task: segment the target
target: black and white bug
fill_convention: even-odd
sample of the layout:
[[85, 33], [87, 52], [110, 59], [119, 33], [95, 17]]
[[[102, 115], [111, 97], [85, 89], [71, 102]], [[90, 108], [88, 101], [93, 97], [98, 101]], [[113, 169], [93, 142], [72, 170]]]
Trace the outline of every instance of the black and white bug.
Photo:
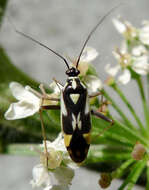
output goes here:
[[67, 67], [66, 75], [68, 76], [66, 83], [63, 87], [56, 79], [55, 81], [58, 86], [59, 86], [61, 93], [60, 99], [56, 98], [50, 99], [51, 100], [59, 102], [60, 100], [60, 105], [48, 105], [43, 103], [49, 99], [44, 90], [43, 86], [40, 86], [41, 91], [43, 92], [43, 96], [40, 111], [41, 124], [42, 126], [45, 145], [45, 150], [47, 158], [47, 167], [48, 165], [48, 153], [46, 143], [46, 137], [44, 129], [43, 121], [42, 116], [42, 109], [60, 109], [61, 115], [61, 126], [64, 138], [65, 145], [71, 158], [74, 162], [79, 163], [83, 162], [87, 156], [90, 144], [91, 138], [91, 114], [96, 116], [108, 122], [112, 125], [113, 121], [101, 113], [96, 111], [97, 110], [90, 109], [89, 102], [89, 98], [97, 96], [101, 93], [94, 94], [92, 95], [88, 95], [88, 91], [85, 85], [80, 81], [79, 76], [80, 72], [78, 69], [79, 62], [84, 49], [92, 34], [103, 21], [114, 9], [118, 7], [118, 5], [110, 10], [107, 14], [103, 16], [93, 29], [92, 29], [87, 38], [81, 50], [79, 55], [75, 66], [70, 67], [66, 59], [58, 53], [53, 50], [40, 42], [25, 34], [15, 29], [16, 32], [44, 47], [52, 52], [62, 59], [65, 63]]

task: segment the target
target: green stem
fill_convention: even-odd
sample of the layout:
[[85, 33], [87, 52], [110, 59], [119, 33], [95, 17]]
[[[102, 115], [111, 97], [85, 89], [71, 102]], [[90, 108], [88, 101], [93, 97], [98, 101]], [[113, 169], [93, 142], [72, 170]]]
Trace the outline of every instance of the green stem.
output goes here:
[[128, 119], [119, 107], [115, 102], [107, 93], [105, 90], [102, 90], [102, 92], [105, 98], [111, 102], [113, 107], [121, 117], [125, 123], [126, 125], [135, 130], [136, 130], [136, 129], [129, 119]]
[[122, 129], [128, 133], [133, 137], [131, 138], [135, 138], [135, 141], [138, 141], [147, 147], [149, 147], [149, 143], [137, 133], [135, 132], [137, 131], [134, 131], [129, 128], [125, 125], [121, 123], [117, 120], [114, 120], [115, 124], [116, 125], [117, 125], [122, 128]]
[[126, 180], [124, 182], [120, 187], [118, 190], [123, 190], [127, 185], [127, 190], [131, 190], [134, 185], [138, 179], [141, 174], [141, 173], [143, 170], [146, 164], [146, 161], [143, 160], [141, 161], [136, 162], [134, 166], [131, 170], [131, 172], [128, 176]]
[[91, 150], [90, 148], [86, 163], [90, 163], [105, 162], [121, 162], [122, 160], [126, 160], [130, 159], [131, 156], [129, 152], [121, 151], [123, 152], [117, 152], [113, 150], [113, 152], [111, 152], [109, 151], [108, 153], [108, 148], [106, 151], [104, 147], [101, 151], [100, 148], [91, 147]]
[[113, 88], [119, 95], [128, 108], [132, 114], [141, 130], [142, 134], [146, 136], [146, 131], [141, 121], [137, 115], [134, 109], [129, 102], [123, 93], [117, 85], [115, 84], [113, 87]]
[[146, 186], [146, 190], [149, 190], [149, 167], [147, 167], [146, 175], [147, 177], [146, 176], [147, 181]]
[[149, 104], [149, 74], [147, 74], [147, 89], [148, 95], [147, 93], [148, 97], [147, 95], [148, 102]]
[[131, 158], [132, 159], [129, 159], [122, 164], [117, 170], [111, 173], [111, 175], [112, 179], [117, 178], [123, 177], [122, 176], [124, 173], [124, 171], [127, 167], [128, 169], [128, 165], [129, 167], [135, 160]]
[[136, 80], [140, 91], [141, 99], [142, 97], [142, 102], [144, 110], [144, 114], [146, 122], [146, 126], [149, 131], [149, 111], [147, 103], [145, 96], [143, 85], [140, 77], [139, 76]]

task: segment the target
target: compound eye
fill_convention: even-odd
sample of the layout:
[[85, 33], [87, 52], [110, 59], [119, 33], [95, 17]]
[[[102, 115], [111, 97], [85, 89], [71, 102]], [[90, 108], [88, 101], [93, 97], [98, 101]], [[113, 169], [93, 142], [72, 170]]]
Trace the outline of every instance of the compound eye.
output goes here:
[[78, 70], [76, 70], [76, 75], [79, 75], [80, 73], [80, 71]]

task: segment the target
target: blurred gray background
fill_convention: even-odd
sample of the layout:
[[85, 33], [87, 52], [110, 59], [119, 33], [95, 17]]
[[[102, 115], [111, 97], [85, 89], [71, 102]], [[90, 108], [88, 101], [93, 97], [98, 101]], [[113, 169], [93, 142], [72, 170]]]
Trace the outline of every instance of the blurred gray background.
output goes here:
[[[115, 47], [120, 45], [122, 38], [117, 32], [112, 24], [111, 19], [119, 15], [133, 23], [138, 28], [143, 20], [149, 20], [149, 0], [111, 0], [113, 1], [107, 0], [59, 0], [10, 0], [6, 14], [8, 15], [15, 24], [18, 29], [40, 41], [62, 54], [72, 56], [77, 56], [79, 53], [83, 43], [91, 29], [98, 21], [100, 16], [102, 16], [112, 7], [122, 2], [124, 3], [107, 18], [94, 34], [88, 44], [98, 50], [100, 56], [93, 62], [101, 79], [105, 80], [107, 76], [103, 69], [107, 63], [115, 63], [115, 60], [112, 55], [112, 51]], [[65, 73], [66, 68], [63, 62], [58, 58], [43, 48], [15, 33], [12, 27], [5, 17], [0, 36], [0, 43], [2, 43], [14, 64], [34, 78], [43, 83], [48, 84], [52, 82], [52, 78], [55, 77], [64, 83], [66, 78]], [[9, 189], [14, 190], [20, 190], [31, 189], [29, 182], [31, 178], [31, 171], [33, 166], [38, 163], [37, 158], [29, 157], [22, 157], [0, 156], [0, 171], [2, 171], [0, 177], [0, 190], [5, 190]], [[77, 188], [82, 190], [93, 189], [95, 190], [100, 188], [97, 183], [99, 176], [99, 174], [95, 172], [85, 171], [85, 169], [78, 169], [71, 190], [75, 190]], [[122, 87], [126, 95], [134, 106], [140, 116], [142, 116], [142, 109], [138, 91], [134, 82], [132, 80], [128, 85]], [[109, 91], [115, 98], [126, 114], [127, 110], [120, 100], [113, 92]], [[116, 186], [121, 182], [117, 181], [107, 190], [116, 190]], [[117, 116], [113, 110], [112, 114]], [[138, 189], [136, 186], [134, 189]]]

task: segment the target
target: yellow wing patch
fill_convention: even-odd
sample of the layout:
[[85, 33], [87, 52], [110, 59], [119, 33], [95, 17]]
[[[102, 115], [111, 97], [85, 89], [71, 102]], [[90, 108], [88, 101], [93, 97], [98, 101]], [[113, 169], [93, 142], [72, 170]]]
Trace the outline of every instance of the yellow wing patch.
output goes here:
[[87, 144], [90, 144], [91, 142], [91, 137], [90, 133], [86, 133], [84, 134], [83, 135], [84, 139], [85, 139]]
[[71, 138], [72, 140], [72, 135], [64, 134], [64, 142], [66, 147], [68, 147], [70, 144]]

